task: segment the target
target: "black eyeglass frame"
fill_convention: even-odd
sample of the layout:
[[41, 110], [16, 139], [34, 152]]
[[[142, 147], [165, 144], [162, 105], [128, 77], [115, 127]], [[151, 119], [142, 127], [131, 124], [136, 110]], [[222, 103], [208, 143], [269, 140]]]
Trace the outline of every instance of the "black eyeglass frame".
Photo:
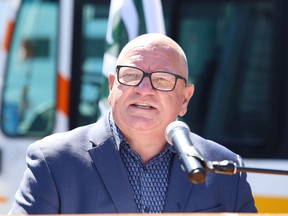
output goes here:
[[[187, 82], [187, 79], [184, 77], [180, 75], [172, 73], [173, 72], [159, 71], [154, 71], [151, 73], [146, 72], [143, 70], [139, 68], [134, 66], [124, 65], [117, 65], [115, 70], [117, 74], [117, 78], [118, 82], [124, 85], [129, 86], [137, 86], [142, 82], [145, 77], [148, 77], [150, 81], [150, 83], [153, 89], [166, 92], [172, 91], [174, 90], [177, 83], [177, 80], [180, 79], [184, 80], [186, 86]], [[173, 75], [175, 78], [175, 82], [173, 88], [168, 90], [161, 89], [155, 88], [151, 79], [151, 77], [153, 73], [164, 73]], [[119, 78], [119, 72], [122, 67], [131, 68], [137, 69], [143, 73], [143, 75], [139, 83], [131, 85], [127, 84], [121, 82]]]

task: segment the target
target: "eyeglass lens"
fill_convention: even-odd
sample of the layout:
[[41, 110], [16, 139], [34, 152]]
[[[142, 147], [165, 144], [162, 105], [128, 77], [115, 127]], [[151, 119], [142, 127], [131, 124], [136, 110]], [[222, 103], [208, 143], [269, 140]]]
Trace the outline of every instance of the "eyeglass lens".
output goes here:
[[140, 84], [144, 78], [144, 77], [148, 76], [150, 79], [153, 88], [164, 91], [170, 91], [174, 89], [176, 82], [176, 78], [173, 74], [165, 72], [160, 72], [146, 73], [142, 71], [139, 69], [132, 67], [120, 67], [118, 73], [118, 81], [123, 84], [125, 85], [132, 86], [136, 86]]

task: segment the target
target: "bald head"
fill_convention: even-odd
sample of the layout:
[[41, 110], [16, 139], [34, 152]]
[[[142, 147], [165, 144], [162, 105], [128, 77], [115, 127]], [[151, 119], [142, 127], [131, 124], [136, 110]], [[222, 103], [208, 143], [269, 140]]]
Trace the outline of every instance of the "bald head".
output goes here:
[[169, 53], [169, 54], [175, 61], [179, 67], [182, 72], [184, 77], [188, 78], [188, 68], [186, 56], [184, 52], [180, 46], [173, 40], [167, 36], [162, 34], [156, 33], [150, 33], [148, 34], [144, 34], [132, 40], [124, 46], [124, 47], [120, 53], [117, 60], [117, 64], [121, 64], [125, 59], [128, 53], [129, 53], [136, 50], [142, 52], [140, 51], [158, 52]]

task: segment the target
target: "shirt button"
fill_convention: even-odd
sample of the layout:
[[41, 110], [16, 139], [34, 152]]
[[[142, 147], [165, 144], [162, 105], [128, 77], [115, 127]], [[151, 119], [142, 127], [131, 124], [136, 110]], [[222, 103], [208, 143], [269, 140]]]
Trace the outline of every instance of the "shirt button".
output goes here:
[[144, 210], [145, 213], [149, 213], [150, 211], [149, 207], [145, 207]]

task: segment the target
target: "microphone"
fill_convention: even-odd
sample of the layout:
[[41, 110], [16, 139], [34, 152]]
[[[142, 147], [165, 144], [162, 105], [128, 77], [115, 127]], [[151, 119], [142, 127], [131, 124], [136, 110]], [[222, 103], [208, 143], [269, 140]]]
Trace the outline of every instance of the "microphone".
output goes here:
[[168, 143], [174, 146], [179, 157], [182, 163], [182, 168], [187, 174], [191, 182], [197, 184], [204, 182], [206, 177], [206, 173], [204, 160], [196, 150], [190, 138], [190, 130], [187, 124], [181, 121], [174, 121], [169, 124], [166, 129], [165, 133], [165, 137]]

